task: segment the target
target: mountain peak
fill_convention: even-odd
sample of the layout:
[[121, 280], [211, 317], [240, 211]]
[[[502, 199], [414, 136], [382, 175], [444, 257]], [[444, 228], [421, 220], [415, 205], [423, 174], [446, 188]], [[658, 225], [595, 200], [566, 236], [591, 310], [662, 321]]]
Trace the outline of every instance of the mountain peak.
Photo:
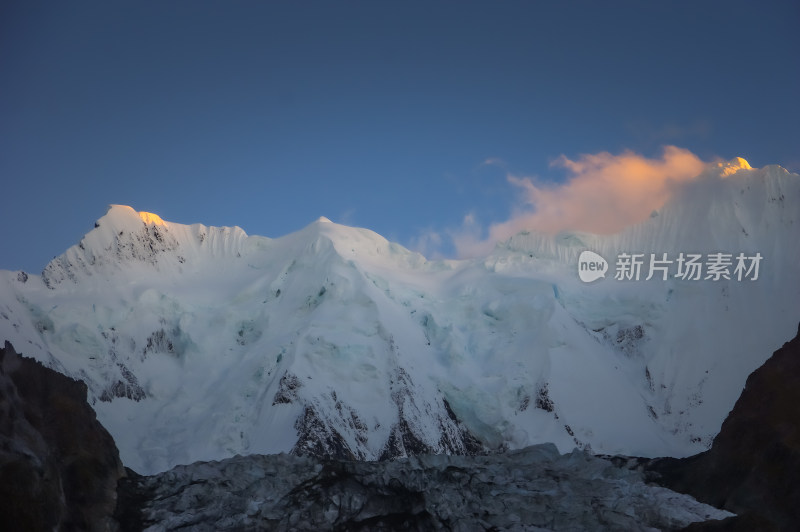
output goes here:
[[741, 157], [735, 157], [729, 161], [729, 164], [738, 164], [741, 168], [746, 169], [752, 169], [752, 168], [748, 162], [748, 161]]
[[153, 213], [142, 211], [137, 211], [130, 206], [117, 204], [111, 204], [108, 209], [105, 215], [97, 222], [99, 226], [103, 220], [110, 220], [113, 226], [118, 223], [143, 222], [148, 225], [158, 225], [163, 226], [167, 223], [158, 215]]
[[741, 157], [737, 156], [726, 162], [721, 162], [717, 163], [717, 167], [721, 169], [721, 176], [726, 177], [732, 175], [741, 170], [752, 170], [752, 168], [748, 162], [748, 161]]
[[[579, 447], [609, 454], [682, 456], [707, 448], [744, 385], [748, 373], [763, 363], [766, 354], [796, 329], [800, 305], [800, 287], [794, 266], [800, 262], [799, 176], [777, 168], [750, 170], [742, 159], [708, 165], [706, 174], [674, 194], [658, 215], [617, 234], [520, 235], [488, 257], [461, 261], [429, 261], [372, 231], [319, 220], [280, 238], [248, 237], [242, 229], [170, 222], [160, 226], [130, 207], [115, 205], [83, 239], [49, 264], [41, 278], [46, 290], [33, 278], [22, 283], [15, 271], [0, 274], [0, 334], [16, 344], [38, 347], [43, 359], [88, 383], [100, 419], [117, 440], [124, 461], [135, 470], [150, 473], [197, 460], [215, 460], [236, 454], [289, 452], [376, 460], [426, 452], [474, 452], [478, 449], [516, 448], [549, 440], [565, 451]], [[592, 249], [623, 274], [589, 285], [579, 281], [579, 254]], [[758, 271], [737, 273], [737, 255], [763, 258]], [[697, 278], [679, 268], [686, 254], [699, 256]], [[634, 278], [624, 276], [623, 254], [641, 259]], [[727, 167], [740, 170], [728, 178], [718, 178]], [[708, 278], [712, 265], [722, 278]]]
[[249, 237], [240, 227], [208, 227], [201, 224], [186, 225], [163, 220], [159, 215], [144, 211], [138, 211], [127, 205], [111, 204], [105, 215], [95, 222], [94, 228], [84, 235], [80, 242], [52, 260], [43, 270], [43, 280], [48, 287], [52, 288], [68, 279], [76, 282], [82, 278], [102, 273], [99, 279], [135, 265], [147, 264], [153, 270], [179, 275], [188, 261], [196, 269], [203, 264], [221, 257], [239, 257], [243, 251], [243, 243]]
[[138, 213], [140, 217], [145, 224], [162, 225], [166, 225], [164, 221], [156, 214], [142, 211]]
[[333, 223], [331, 220], [324, 216], [320, 216], [316, 221], [316, 223]]

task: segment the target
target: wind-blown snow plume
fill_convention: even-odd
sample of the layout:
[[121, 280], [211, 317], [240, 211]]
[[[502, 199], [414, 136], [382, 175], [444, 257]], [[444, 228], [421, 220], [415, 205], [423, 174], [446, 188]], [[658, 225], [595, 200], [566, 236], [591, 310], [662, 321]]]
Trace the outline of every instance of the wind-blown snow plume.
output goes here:
[[458, 255], [464, 257], [478, 256], [489, 252], [495, 244], [525, 230], [554, 234], [568, 229], [604, 234], [610, 234], [643, 220], [665, 203], [681, 183], [693, 180], [702, 173], [707, 164], [688, 150], [668, 145], [659, 158], [650, 158], [628, 151], [616, 155], [606, 152], [581, 155], [576, 161], [562, 155], [550, 165], [566, 169], [570, 177], [563, 183], [550, 184], [528, 177], [508, 176], [507, 181], [521, 191], [522, 207], [517, 209], [507, 221], [491, 224], [485, 237], [473, 217], [468, 217], [460, 229], [451, 233]]

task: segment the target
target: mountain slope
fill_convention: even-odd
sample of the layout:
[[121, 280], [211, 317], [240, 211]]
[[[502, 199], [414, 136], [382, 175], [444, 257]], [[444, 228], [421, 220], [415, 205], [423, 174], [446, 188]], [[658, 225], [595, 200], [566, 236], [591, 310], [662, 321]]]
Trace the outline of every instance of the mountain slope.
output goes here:
[[[473, 453], [481, 450], [553, 442], [564, 452], [576, 446], [610, 454], [684, 456], [707, 448], [750, 374], [793, 330], [800, 311], [800, 285], [796, 278], [800, 221], [800, 177], [775, 166], [753, 171], [737, 161], [711, 168], [650, 219], [615, 236], [519, 234], [479, 261], [430, 261], [367, 230], [340, 226], [322, 218], [294, 234], [275, 239], [246, 235], [241, 229], [174, 224], [124, 206], [113, 206], [80, 243], [52, 261], [40, 276], [0, 271], [0, 335], [21, 347], [32, 344], [50, 367], [86, 382], [98, 416], [115, 438], [125, 464], [142, 473], [160, 472], [178, 464], [243, 454], [289, 452], [344, 458], [379, 459], [422, 453]], [[621, 253], [651, 253], [759, 253], [763, 258], [758, 279], [616, 281], [614, 258]], [[586, 285], [577, 280], [578, 255], [589, 248], [611, 262], [608, 278]]]
[[658, 459], [647, 465], [651, 473], [657, 473], [655, 480], [669, 488], [690, 494], [707, 503], [758, 519], [760, 529], [794, 530], [800, 514], [797, 502], [800, 498], [800, 489], [796, 481], [800, 468], [800, 391], [796, 385], [800, 374], [800, 326], [798, 334], [774, 353], [764, 364], [750, 375], [743, 391], [708, 451], [685, 459]]

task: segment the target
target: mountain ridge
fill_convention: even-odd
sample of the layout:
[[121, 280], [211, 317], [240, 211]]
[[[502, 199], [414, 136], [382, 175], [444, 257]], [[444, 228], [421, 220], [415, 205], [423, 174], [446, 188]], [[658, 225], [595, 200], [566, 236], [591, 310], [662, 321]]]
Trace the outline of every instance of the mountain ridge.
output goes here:
[[[86, 382], [98, 416], [116, 438], [124, 462], [142, 473], [161, 471], [180, 463], [223, 458], [236, 454], [289, 452], [375, 459], [425, 452], [461, 453], [553, 442], [564, 452], [576, 447], [609, 454], [685, 456], [707, 448], [752, 370], [793, 330], [800, 307], [800, 286], [796, 278], [800, 177], [777, 167], [748, 169], [739, 164], [737, 171], [723, 177], [728, 167], [713, 168], [649, 219], [614, 236], [568, 233], [552, 236], [519, 234], [482, 259], [432, 261], [370, 231], [319, 220], [281, 239], [249, 236], [241, 229], [177, 224], [115, 205], [80, 242], [49, 263], [42, 276], [0, 271], [0, 335], [20, 346], [32, 345], [46, 365]], [[614, 257], [623, 252], [678, 254], [696, 252], [763, 253], [761, 276], [757, 281], [614, 280]], [[577, 279], [577, 255], [588, 248], [600, 253], [612, 264], [607, 278], [590, 285]]]

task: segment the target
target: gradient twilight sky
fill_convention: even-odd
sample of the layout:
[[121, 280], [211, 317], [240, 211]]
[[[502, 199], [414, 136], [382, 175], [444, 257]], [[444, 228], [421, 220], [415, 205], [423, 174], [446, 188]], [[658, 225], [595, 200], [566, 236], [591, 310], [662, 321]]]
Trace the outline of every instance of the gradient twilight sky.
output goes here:
[[449, 257], [469, 250], [457, 242], [466, 231], [476, 242], [487, 237], [490, 228], [530, 209], [531, 182], [558, 186], [600, 157], [610, 161], [603, 171], [612, 171], [624, 156], [662, 168], [678, 160], [682, 172], [701, 161], [742, 156], [757, 168], [772, 163], [800, 172], [800, 2], [784, 1], [439, 2], [71, 1], [11, 0], [0, 5], [0, 178], [3, 182], [0, 268], [40, 272], [49, 260], [80, 240], [111, 203], [126, 204], [176, 222], [242, 226], [248, 233], [276, 237], [297, 230], [323, 215], [336, 222], [366, 227], [404, 245]]

